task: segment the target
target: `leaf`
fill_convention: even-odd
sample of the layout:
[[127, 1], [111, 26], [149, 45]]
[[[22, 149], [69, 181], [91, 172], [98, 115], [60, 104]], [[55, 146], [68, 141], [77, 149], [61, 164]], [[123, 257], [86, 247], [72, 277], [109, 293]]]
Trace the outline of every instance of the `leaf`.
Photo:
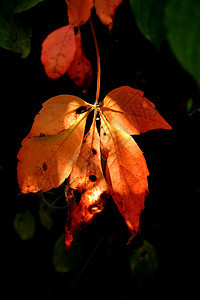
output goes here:
[[[68, 184], [66, 188], [66, 199], [69, 205], [69, 214], [66, 227], [66, 246], [69, 247], [73, 239], [74, 232], [76, 232], [86, 224], [91, 223], [93, 216], [102, 211], [104, 207], [105, 200], [110, 194], [104, 177], [101, 165], [100, 146], [99, 135], [96, 128], [96, 121], [94, 118], [92, 126], [90, 130], [85, 137], [78, 160], [71, 173]], [[81, 195], [79, 204], [74, 194]], [[72, 198], [70, 198], [73, 192]]]
[[23, 142], [17, 158], [19, 159], [18, 166], [18, 181], [20, 189], [22, 193], [36, 192], [40, 190], [47, 191], [60, 185], [69, 175], [78, 157], [81, 147], [86, 119], [85, 117], [87, 113], [83, 113], [77, 120], [74, 125], [63, 131], [55, 135], [27, 138]]
[[134, 282], [136, 282], [141, 286], [143, 285], [153, 277], [158, 268], [158, 261], [157, 254], [155, 249], [150, 243], [145, 240], [144, 240], [142, 245], [137, 249], [134, 249], [131, 254], [129, 258], [131, 273], [132, 276], [134, 280]]
[[43, 201], [40, 202], [39, 211], [39, 215], [40, 221], [43, 226], [48, 229], [51, 229], [53, 222], [52, 217], [51, 219], [51, 214], [54, 210], [53, 208], [48, 205]]
[[92, 79], [92, 69], [91, 64], [87, 57], [85, 55], [82, 46], [81, 36], [80, 31], [76, 36], [76, 52], [73, 60], [68, 70], [68, 74], [70, 78], [74, 81], [77, 86], [82, 87], [83, 90], [87, 90], [89, 87], [91, 83]]
[[75, 27], [78, 27], [84, 24], [89, 20], [91, 13], [92, 9], [94, 6], [94, 0], [69, 0], [65, 2], [69, 3], [68, 4], [68, 13], [69, 23]]
[[64, 273], [68, 272], [72, 270], [78, 266], [82, 260], [83, 252], [83, 248], [82, 246], [77, 240], [73, 242], [70, 249], [68, 253], [66, 253], [65, 244], [65, 237], [64, 232], [58, 239], [55, 244], [53, 254], [53, 263], [56, 271], [59, 272]]
[[160, 128], [167, 129], [171, 129], [171, 127], [160, 115], [155, 109], [155, 105], [143, 96], [143, 92], [132, 88], [128, 86], [122, 86], [111, 91], [104, 99], [101, 104], [101, 109], [103, 113], [111, 125], [120, 130], [122, 130], [131, 135], [143, 133], [147, 131]]
[[66, 72], [70, 65], [73, 60], [75, 54], [76, 48], [74, 30], [71, 25], [67, 25], [60, 28], [50, 33], [44, 41], [42, 45], [41, 61], [45, 68], [45, 71], [48, 77], [53, 79], [57, 79]]
[[112, 197], [124, 219], [133, 237], [138, 232], [140, 213], [144, 206], [145, 195], [148, 193], [148, 186], [147, 177], [149, 174], [145, 160], [141, 150], [131, 136], [124, 132], [114, 128], [102, 117], [101, 132], [102, 158], [106, 164], [106, 179], [111, 192]]
[[168, 0], [130, 0], [130, 2], [133, 14], [134, 14], [137, 25], [146, 38], [148, 39], [155, 44], [158, 49], [166, 37], [166, 30], [164, 24], [164, 12], [165, 6]]
[[44, 1], [45, 0], [18, 0], [17, 3], [17, 4], [14, 10], [15, 13], [19, 13], [27, 10], [33, 7], [37, 4]]
[[16, 214], [13, 225], [14, 225], [14, 228], [22, 240], [28, 240], [32, 238], [35, 232], [35, 221], [30, 211], [27, 210], [22, 213], [20, 213]]
[[27, 57], [30, 51], [30, 41], [32, 34], [32, 30], [30, 26], [20, 17], [12, 14], [6, 15], [3, 10], [0, 10], [0, 46], [5, 49], [8, 50], [19, 53], [21, 54], [23, 58]]
[[75, 96], [69, 95], [60, 95], [51, 98], [44, 103], [43, 102], [43, 107], [40, 111], [36, 116], [32, 127], [28, 137], [36, 137], [56, 134], [66, 129], [67, 129], [75, 123], [82, 112], [86, 111], [91, 105], [79, 98]]
[[107, 0], [70, 0], [66, 1], [68, 4], [68, 13], [69, 23], [74, 26], [78, 27], [86, 23], [89, 19], [91, 15], [91, 11], [95, 5], [96, 12], [101, 21], [104, 25], [107, 25], [110, 30], [111, 30], [113, 26], [113, 22], [116, 11], [118, 7], [122, 2], [122, 0], [111, 0], [113, 1]]
[[[22, 147], [18, 154], [18, 182], [22, 193], [35, 192], [40, 190], [47, 191], [58, 186], [68, 177], [65, 193], [66, 200], [68, 207], [68, 212], [65, 239], [67, 249], [73, 240], [74, 234], [84, 226], [90, 223], [95, 215], [103, 210], [106, 200], [112, 196], [131, 233], [131, 238], [138, 232], [140, 215], [141, 211], [144, 207], [145, 197], [148, 191], [147, 177], [149, 173], [142, 152], [130, 135], [157, 128], [171, 129], [168, 123], [159, 115], [150, 101], [143, 97], [143, 93], [129, 87], [121, 87], [110, 92], [100, 105], [91, 105], [76, 96], [63, 95], [51, 98], [44, 104], [42, 109], [36, 117], [30, 133], [22, 142]], [[83, 139], [86, 117], [94, 109], [94, 115], [91, 127]], [[100, 137], [96, 126], [96, 118], [98, 112], [101, 118]]]
[[122, 0], [111, 0], [113, 1], [107, 0], [95, 0], [95, 6], [96, 12], [100, 19], [103, 24], [108, 26], [109, 30], [111, 30], [113, 26], [113, 22], [116, 11], [118, 7], [122, 2]]
[[168, 0], [166, 10], [165, 22], [167, 29], [167, 35], [171, 48], [180, 64], [193, 76], [200, 88], [200, 42], [199, 38], [200, 26], [200, 1], [193, 1], [189, 0], [181, 1]]

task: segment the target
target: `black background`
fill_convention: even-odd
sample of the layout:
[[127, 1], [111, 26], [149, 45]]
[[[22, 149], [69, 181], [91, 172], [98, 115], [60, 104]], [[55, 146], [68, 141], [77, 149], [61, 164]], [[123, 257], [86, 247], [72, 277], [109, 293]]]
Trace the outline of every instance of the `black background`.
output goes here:
[[[1, 154], [0, 158], [1, 168], [1, 192], [2, 238], [1, 247], [3, 251], [1, 258], [3, 267], [2, 272], [5, 283], [7, 295], [24, 296], [52, 296], [76, 299], [87, 297], [93, 299], [107, 298], [112, 299], [131, 299], [145, 296], [184, 295], [189, 291], [191, 300], [198, 290], [199, 274], [199, 178], [199, 153], [200, 113], [194, 110], [199, 106], [199, 90], [190, 75], [182, 69], [171, 52], [167, 42], [164, 42], [159, 51], [142, 35], [135, 24], [128, 1], [124, 1], [117, 11], [113, 29], [111, 33], [98, 19], [94, 12], [92, 16], [100, 51], [102, 72], [101, 85], [101, 100], [111, 90], [124, 84], [143, 90], [147, 98], [154, 103], [161, 114], [173, 128], [173, 131], [156, 130], [140, 135], [135, 138], [144, 153], [150, 171], [149, 182], [150, 193], [145, 202], [146, 207], [141, 216], [141, 227], [140, 232], [130, 245], [126, 244], [128, 237], [128, 231], [114, 204], [110, 203], [100, 216], [96, 216], [94, 222], [79, 234], [90, 254], [104, 235], [104, 239], [87, 267], [70, 292], [68, 288], [79, 270], [64, 274], [55, 272], [52, 263], [52, 251], [55, 241], [64, 230], [67, 211], [61, 211], [56, 218], [57, 222], [51, 232], [38, 225], [34, 238], [29, 241], [21, 241], [13, 228], [14, 215], [26, 208], [30, 208], [36, 216], [36, 208], [34, 195], [19, 196], [16, 174], [17, 155], [22, 140], [30, 130], [34, 117], [41, 108], [43, 102], [53, 96], [61, 94], [73, 94], [82, 98], [90, 103], [94, 102], [96, 87], [95, 73], [96, 69], [96, 56], [89, 24], [82, 26], [82, 35], [85, 50], [93, 65], [94, 79], [87, 95], [83, 94], [66, 75], [55, 81], [48, 80], [40, 60], [41, 43], [51, 31], [67, 24], [66, 2], [48, 0], [26, 13], [27, 19], [33, 23], [33, 32], [31, 54], [25, 59], [21, 59], [19, 55], [0, 48], [1, 84]], [[142, 288], [138, 288], [130, 279], [127, 269], [127, 256], [133, 248], [137, 248], [144, 238], [155, 247], [158, 255], [159, 268], [153, 279]], [[193, 112], [190, 116], [186, 111], [186, 105], [189, 98], [193, 99]], [[107, 252], [109, 235], [115, 236], [109, 245], [112, 253], [108, 260]]]

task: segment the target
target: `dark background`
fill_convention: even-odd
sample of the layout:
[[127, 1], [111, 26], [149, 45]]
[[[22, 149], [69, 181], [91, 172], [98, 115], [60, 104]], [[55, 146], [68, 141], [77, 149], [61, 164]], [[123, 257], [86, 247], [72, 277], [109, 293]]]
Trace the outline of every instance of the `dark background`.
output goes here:
[[[146, 207], [141, 216], [141, 228], [139, 233], [130, 245], [126, 244], [128, 237], [128, 231], [114, 204], [109, 203], [103, 213], [95, 218], [94, 222], [80, 233], [79, 237], [90, 255], [101, 239], [103, 239], [93, 257], [70, 291], [69, 287], [81, 269], [76, 269], [64, 274], [55, 271], [52, 262], [52, 251], [55, 241], [64, 230], [66, 218], [66, 210], [57, 213], [53, 230], [49, 231], [37, 223], [35, 237], [29, 241], [22, 241], [13, 228], [13, 221], [16, 213], [28, 207], [37, 216], [37, 210], [35, 202], [35, 195], [20, 196], [16, 176], [17, 155], [22, 140], [29, 132], [35, 116], [41, 108], [43, 102], [53, 96], [61, 94], [73, 94], [82, 98], [90, 103], [94, 102], [96, 87], [96, 56], [89, 24], [82, 26], [82, 35], [85, 50], [93, 65], [94, 78], [88, 94], [83, 94], [66, 75], [55, 81], [48, 80], [40, 60], [41, 45], [48, 33], [67, 24], [66, 6], [64, 1], [56, 1], [48, 0], [26, 13], [27, 17], [33, 24], [33, 32], [31, 54], [24, 60], [19, 55], [0, 48], [1, 84], [1, 153], [0, 157], [1, 173], [1, 192], [2, 238], [1, 247], [3, 251], [1, 258], [3, 267], [1, 272], [5, 281], [7, 295], [24, 296], [43, 296], [66, 297], [66, 299], [81, 299], [85, 297], [93, 299], [107, 298], [112, 299], [133, 299], [145, 296], [181, 295], [190, 294], [190, 299], [198, 292], [199, 274], [199, 195], [200, 191], [199, 158], [200, 113], [196, 110], [199, 105], [199, 91], [191, 76], [183, 70], [176, 60], [165, 42], [158, 51], [140, 32], [135, 24], [128, 1], [124, 1], [117, 12], [112, 33], [98, 19], [94, 12], [92, 16], [100, 51], [102, 72], [100, 99], [117, 86], [128, 85], [143, 90], [147, 98], [155, 104], [157, 109], [173, 128], [173, 131], [155, 130], [135, 137], [145, 156], [150, 173], [149, 180], [150, 193], [145, 202]], [[151, 280], [140, 287], [130, 279], [127, 263], [127, 257], [132, 249], [137, 249], [144, 239], [153, 245], [157, 251], [159, 267], [157, 272]], [[189, 98], [193, 98], [193, 107], [190, 114], [185, 110]]]

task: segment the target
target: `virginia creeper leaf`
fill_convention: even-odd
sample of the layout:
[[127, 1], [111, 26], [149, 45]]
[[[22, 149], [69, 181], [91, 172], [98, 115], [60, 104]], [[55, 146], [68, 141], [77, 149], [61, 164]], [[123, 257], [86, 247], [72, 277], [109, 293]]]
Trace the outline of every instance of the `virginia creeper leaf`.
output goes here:
[[118, 7], [122, 2], [122, 0], [111, 0], [113, 1], [107, 0], [95, 0], [95, 6], [96, 12], [100, 19], [103, 24], [108, 26], [109, 30], [111, 30], [113, 26], [113, 22], [116, 11]]
[[53, 135], [58, 133], [68, 128], [74, 124], [79, 116], [81, 111], [80, 108], [84, 111], [88, 109], [91, 105], [86, 102], [80, 98], [75, 96], [69, 95], [60, 95], [51, 98], [43, 103], [43, 107], [40, 111], [36, 116], [32, 127], [28, 137], [36, 137], [48, 135]]
[[123, 86], [113, 90], [106, 96], [101, 104], [102, 108], [101, 107], [102, 111], [112, 126], [116, 127], [117, 129], [122, 130], [131, 135], [143, 133], [149, 130], [160, 128], [167, 129], [171, 129], [171, 127], [160, 115], [155, 109], [155, 105], [143, 96], [143, 92], [139, 90], [132, 88], [128, 86]]
[[111, 0], [113, 1], [107, 0], [69, 0], [68, 3], [68, 11], [69, 23], [73, 25], [74, 26], [78, 27], [84, 24], [89, 20], [91, 13], [93, 7], [95, 6], [96, 12], [101, 21], [104, 25], [107, 25], [110, 30], [111, 30], [113, 26], [113, 22], [116, 11], [119, 5], [121, 4], [122, 0]]
[[40, 190], [47, 191], [60, 185], [69, 175], [78, 157], [81, 147], [85, 124], [86, 120], [85, 115], [88, 113], [83, 113], [77, 120], [74, 125], [63, 131], [55, 135], [27, 138], [23, 141], [22, 146], [18, 154], [18, 181], [20, 189], [22, 193], [36, 192]]
[[68, 4], [68, 15], [69, 23], [74, 26], [77, 27], [78, 27], [86, 23], [90, 17], [92, 9], [94, 6], [94, 0], [69, 0], [65, 2], [69, 3]]
[[78, 191], [78, 193], [82, 196], [78, 205], [74, 199], [69, 202], [69, 209], [70, 213], [67, 221], [66, 230], [66, 246], [69, 247], [73, 239], [73, 234], [82, 227], [92, 221], [93, 216], [102, 211], [104, 207], [104, 203], [109, 194], [109, 192], [103, 173], [101, 165], [100, 146], [99, 135], [96, 128], [96, 120], [94, 119], [90, 130], [85, 137], [84, 140], [79, 157], [76, 164], [73, 169], [71, 174], [69, 178], [68, 186], [66, 188], [66, 200], [68, 200], [68, 196], [71, 196], [72, 190]]
[[75, 54], [76, 48], [74, 29], [71, 25], [67, 25], [60, 28], [50, 33], [44, 41], [42, 45], [42, 49], [41, 60], [45, 68], [45, 73], [46, 71], [47, 76], [53, 79], [57, 79], [58, 78], [65, 73], [73, 60]]
[[[22, 193], [35, 192], [40, 190], [47, 191], [58, 186], [68, 177], [68, 183], [66, 187], [65, 194], [68, 205], [68, 215], [66, 229], [66, 248], [70, 246], [74, 234], [85, 225], [91, 222], [94, 215], [102, 211], [106, 200], [111, 194], [131, 233], [131, 238], [138, 232], [140, 215], [141, 211], [144, 207], [145, 197], [148, 191], [147, 177], [149, 173], [142, 152], [130, 135], [157, 128], [172, 129], [169, 125], [158, 113], [154, 108], [154, 104], [145, 98], [142, 92], [126, 86], [115, 89], [108, 94], [100, 105], [94, 106], [75, 96], [63, 95], [51, 98], [44, 104], [42, 109], [36, 117], [30, 133], [22, 142], [22, 147], [18, 154], [18, 182]], [[86, 118], [91, 110], [95, 110], [93, 122], [83, 141]], [[96, 115], [98, 111], [101, 117], [100, 138], [96, 126]], [[106, 177], [105, 181], [103, 171]]]
[[145, 195], [147, 194], [148, 186], [147, 177], [149, 174], [144, 156], [134, 140], [131, 136], [124, 132], [116, 129], [107, 122], [105, 118], [102, 118], [101, 131], [102, 159], [106, 161], [106, 179], [111, 192], [112, 197], [124, 219], [133, 237], [138, 232], [140, 213], [144, 206]]
[[76, 52], [73, 60], [68, 70], [68, 74], [70, 78], [74, 81], [77, 86], [82, 87], [82, 89], [86, 91], [89, 87], [91, 83], [92, 79], [92, 69], [91, 64], [89, 60], [85, 55], [82, 46], [81, 36], [80, 31], [76, 36]]

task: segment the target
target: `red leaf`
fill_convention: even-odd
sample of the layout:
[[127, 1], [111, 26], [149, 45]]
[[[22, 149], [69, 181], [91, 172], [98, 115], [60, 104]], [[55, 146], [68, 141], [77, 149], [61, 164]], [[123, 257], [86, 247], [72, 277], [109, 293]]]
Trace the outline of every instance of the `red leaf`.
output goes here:
[[102, 155], [103, 163], [106, 164], [106, 179], [111, 192], [111, 194], [120, 212], [124, 218], [133, 237], [138, 232], [139, 226], [140, 213], [144, 206], [145, 195], [147, 194], [148, 186], [147, 177], [149, 174], [145, 160], [141, 150], [131, 136], [122, 131], [113, 128], [103, 116], [101, 126], [101, 137]]
[[161, 116], [155, 109], [155, 105], [143, 96], [143, 92], [139, 90], [132, 88], [128, 86], [123, 86], [113, 90], [106, 96], [101, 104], [102, 108], [101, 107], [102, 111], [110, 123], [111, 124], [118, 129], [126, 132], [131, 135], [143, 133], [147, 131], [160, 128], [165, 129], [172, 129], [171, 127]]
[[111, 0], [113, 1], [107, 0], [95, 0], [95, 6], [96, 12], [100, 19], [102, 23], [108, 26], [109, 30], [111, 30], [113, 26], [113, 22], [115, 15], [116, 11], [118, 7], [122, 2], [122, 0]]
[[78, 27], [84, 24], [89, 20], [91, 13], [92, 9], [94, 6], [94, 0], [69, 0], [67, 1], [68, 5], [68, 13], [69, 23], [74, 26], [77, 27]]
[[73, 27], [71, 25], [67, 25], [54, 31], [47, 36], [42, 45], [42, 49], [41, 60], [45, 68], [46, 73], [49, 78], [56, 79], [58, 78], [66, 72], [73, 60], [75, 55], [76, 47], [74, 31]]
[[[100, 212], [104, 209], [105, 200], [109, 197], [109, 190], [106, 183], [101, 166], [100, 143], [99, 139], [99, 135], [96, 128], [96, 120], [94, 120], [90, 130], [87, 134], [84, 140], [79, 157], [76, 164], [73, 169], [68, 182], [68, 186], [66, 188], [66, 199], [69, 204], [69, 210], [66, 228], [66, 246], [69, 247], [73, 239], [73, 235], [84, 226], [91, 222], [93, 218], [93, 216]], [[74, 191], [80, 195], [80, 201], [78, 204], [76, 203], [77, 199], [73, 196]]]
[[82, 87], [83, 90], [87, 90], [89, 87], [91, 83], [92, 79], [92, 69], [91, 64], [89, 60], [85, 55], [82, 46], [81, 36], [80, 31], [76, 36], [76, 52], [73, 61], [70, 66], [68, 70], [68, 74], [70, 78], [74, 81], [77, 86]]

